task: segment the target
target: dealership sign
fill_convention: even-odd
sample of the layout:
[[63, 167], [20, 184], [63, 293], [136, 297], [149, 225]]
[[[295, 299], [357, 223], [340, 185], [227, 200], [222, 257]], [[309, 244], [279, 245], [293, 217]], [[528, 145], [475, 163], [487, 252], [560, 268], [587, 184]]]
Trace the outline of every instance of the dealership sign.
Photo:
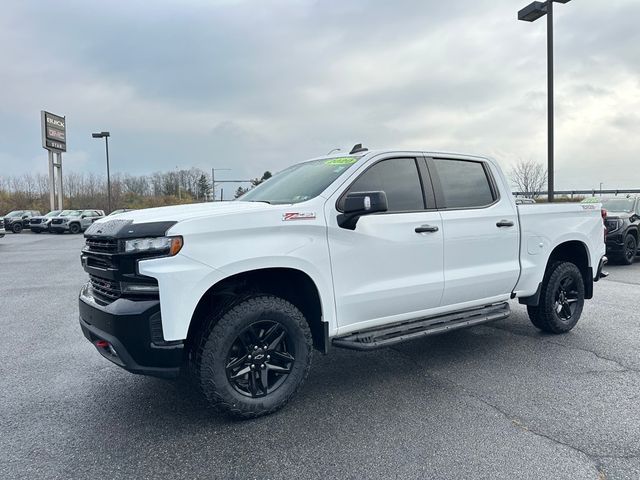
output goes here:
[[42, 145], [45, 149], [57, 152], [66, 152], [66, 121], [65, 117], [59, 116], [45, 111], [41, 111], [42, 139]]

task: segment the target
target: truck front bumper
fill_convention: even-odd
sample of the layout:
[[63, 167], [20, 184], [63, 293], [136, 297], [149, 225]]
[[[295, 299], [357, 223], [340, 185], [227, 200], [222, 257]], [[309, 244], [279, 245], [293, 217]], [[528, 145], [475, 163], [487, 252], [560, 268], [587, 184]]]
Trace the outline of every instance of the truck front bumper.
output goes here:
[[136, 301], [124, 298], [120, 298], [108, 304], [104, 305], [93, 297], [90, 284], [86, 284], [81, 290], [79, 298], [79, 322], [84, 335], [97, 349], [102, 356], [119, 366], [133, 373], [170, 378], [178, 376], [183, 362], [184, 345], [183, 341], [167, 342], [162, 341], [160, 311], [160, 302], [156, 299]]

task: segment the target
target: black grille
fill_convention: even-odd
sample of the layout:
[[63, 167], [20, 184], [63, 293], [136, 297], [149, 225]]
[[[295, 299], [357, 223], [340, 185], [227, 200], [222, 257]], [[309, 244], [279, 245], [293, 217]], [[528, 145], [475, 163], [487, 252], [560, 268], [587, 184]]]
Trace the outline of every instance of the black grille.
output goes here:
[[115, 300], [121, 297], [121, 291], [118, 283], [102, 278], [90, 274], [90, 281], [94, 294], [101, 296], [109, 300]]
[[605, 219], [605, 225], [606, 227], [608, 232], [610, 232], [615, 231], [618, 227], [618, 220], [613, 219], [611, 220], [607, 219], [606, 221]]
[[86, 238], [86, 247], [88, 251], [98, 252], [103, 253], [116, 253], [118, 249], [118, 245], [117, 240], [113, 239], [96, 239]]
[[42, 219], [36, 218], [32, 218], [30, 221], [31, 224], [40, 224], [42, 221]]
[[52, 219], [52, 224], [57, 224], [55, 225], [61, 224], [63, 223], [63, 219]]

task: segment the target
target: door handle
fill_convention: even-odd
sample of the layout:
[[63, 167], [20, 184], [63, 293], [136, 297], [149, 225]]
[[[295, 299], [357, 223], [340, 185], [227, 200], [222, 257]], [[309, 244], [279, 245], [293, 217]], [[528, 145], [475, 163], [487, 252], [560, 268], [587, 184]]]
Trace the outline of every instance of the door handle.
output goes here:
[[440, 229], [439, 228], [438, 226], [427, 225], [423, 225], [415, 228], [415, 232], [418, 233], [431, 233], [436, 232]]
[[514, 226], [514, 222], [513, 221], [505, 220], [504, 219], [502, 220], [497, 222], [496, 225], [498, 227], [510, 227]]

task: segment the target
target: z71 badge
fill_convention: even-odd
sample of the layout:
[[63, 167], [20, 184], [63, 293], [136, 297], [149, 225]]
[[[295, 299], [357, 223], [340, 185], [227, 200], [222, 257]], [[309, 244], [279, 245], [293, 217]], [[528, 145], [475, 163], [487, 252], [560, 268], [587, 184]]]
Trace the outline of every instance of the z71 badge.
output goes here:
[[282, 221], [303, 220], [312, 220], [316, 219], [316, 214], [312, 212], [289, 212], [283, 214]]

